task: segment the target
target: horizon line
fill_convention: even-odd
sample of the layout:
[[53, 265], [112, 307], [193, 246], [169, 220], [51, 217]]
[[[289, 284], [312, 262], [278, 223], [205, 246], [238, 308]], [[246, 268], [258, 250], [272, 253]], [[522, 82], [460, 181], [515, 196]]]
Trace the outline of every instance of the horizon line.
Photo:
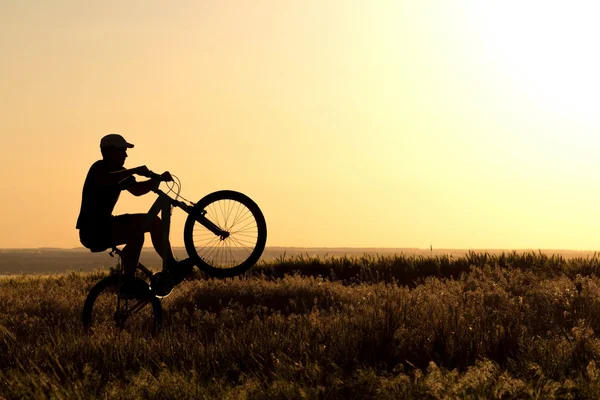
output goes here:
[[[266, 246], [265, 250], [269, 249], [273, 250], [282, 249], [297, 250], [295, 249], [344, 250], [399, 250], [422, 251], [442, 251], [446, 250], [483, 251], [567, 251], [590, 252], [600, 252], [600, 249], [577, 249], [555, 248], [504, 248], [496, 247], [492, 248], [484, 247], [478, 248], [474, 247], [466, 248], [441, 247], [437, 248], [401, 247], [392, 247], [350, 246], [340, 246], [336, 247], [330, 246]], [[0, 251], [47, 250], [89, 250], [83, 246], [76, 247], [43, 247], [0, 247]], [[172, 250], [185, 250], [185, 246], [173, 246]], [[144, 246], [141, 250], [153, 250], [153, 246]]]

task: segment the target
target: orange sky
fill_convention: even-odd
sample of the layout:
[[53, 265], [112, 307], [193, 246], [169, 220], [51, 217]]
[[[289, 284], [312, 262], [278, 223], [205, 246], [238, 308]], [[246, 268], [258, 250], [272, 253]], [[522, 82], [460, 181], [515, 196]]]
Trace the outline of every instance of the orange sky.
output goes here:
[[[75, 225], [86, 169], [100, 156], [98, 142], [105, 133], [119, 132], [136, 145], [126, 163], [131, 167], [143, 164], [156, 171], [169, 170], [183, 180], [183, 196], [195, 200], [217, 189], [233, 189], [246, 193], [258, 203], [266, 216], [270, 246], [367, 247], [521, 248], [595, 249], [600, 242], [597, 174], [598, 170], [600, 58], [594, 50], [600, 31], [594, 18], [600, 9], [594, 2], [503, 2], [491, 5], [473, 0], [451, 2], [386, 0], [371, 2], [352, 0], [163, 2], [155, 0], [108, 1], [89, 3], [63, 0], [48, 2], [21, 0], [0, 3], [0, 119], [3, 228], [0, 232], [0, 247], [79, 247]], [[135, 198], [125, 192], [116, 208], [118, 212], [146, 212], [154, 197]], [[183, 213], [175, 213], [172, 244], [182, 245]]]

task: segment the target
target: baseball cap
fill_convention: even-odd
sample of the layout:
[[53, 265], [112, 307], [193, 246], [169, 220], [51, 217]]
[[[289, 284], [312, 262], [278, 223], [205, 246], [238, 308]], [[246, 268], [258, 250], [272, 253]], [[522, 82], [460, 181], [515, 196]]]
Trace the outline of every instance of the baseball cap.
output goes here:
[[100, 144], [100, 148], [112, 147], [121, 148], [132, 148], [135, 146], [127, 142], [121, 135], [117, 134], [108, 134], [101, 139]]

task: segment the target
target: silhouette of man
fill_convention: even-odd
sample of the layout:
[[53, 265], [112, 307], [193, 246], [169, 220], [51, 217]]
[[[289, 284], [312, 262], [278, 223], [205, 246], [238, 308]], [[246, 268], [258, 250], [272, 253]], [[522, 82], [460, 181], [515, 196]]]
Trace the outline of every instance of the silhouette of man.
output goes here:
[[[110, 134], [103, 137], [100, 142], [102, 159], [97, 161], [90, 167], [83, 187], [81, 207], [76, 226], [79, 231], [81, 244], [93, 252], [101, 252], [113, 246], [125, 244], [121, 254], [124, 271], [124, 282], [121, 288], [121, 294], [136, 296], [145, 294], [147, 287], [140, 286], [134, 278], [146, 232], [150, 232], [152, 243], [157, 253], [162, 257], [165, 251], [169, 266], [177, 264], [169, 244], [167, 249], [163, 248], [161, 239], [162, 229], [160, 217], [156, 216], [152, 221], [146, 221], [146, 214], [134, 214], [112, 215], [121, 191], [126, 190], [137, 197], [146, 194], [162, 181], [173, 181], [169, 171], [157, 176], [144, 165], [129, 169], [124, 168], [127, 150], [134, 147], [119, 134]], [[134, 174], [150, 179], [137, 182]]]

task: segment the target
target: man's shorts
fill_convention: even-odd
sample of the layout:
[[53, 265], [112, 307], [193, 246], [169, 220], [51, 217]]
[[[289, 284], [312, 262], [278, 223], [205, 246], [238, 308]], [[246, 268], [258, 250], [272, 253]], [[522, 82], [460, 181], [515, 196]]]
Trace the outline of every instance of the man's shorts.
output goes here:
[[110, 220], [104, 221], [102, 223], [98, 223], [92, 228], [83, 228], [79, 230], [80, 241], [83, 246], [89, 249], [93, 252], [101, 252], [106, 250], [115, 245], [112, 239], [112, 230], [114, 224], [123, 223], [129, 218], [130, 214], [122, 214], [124, 215], [112, 216]]

